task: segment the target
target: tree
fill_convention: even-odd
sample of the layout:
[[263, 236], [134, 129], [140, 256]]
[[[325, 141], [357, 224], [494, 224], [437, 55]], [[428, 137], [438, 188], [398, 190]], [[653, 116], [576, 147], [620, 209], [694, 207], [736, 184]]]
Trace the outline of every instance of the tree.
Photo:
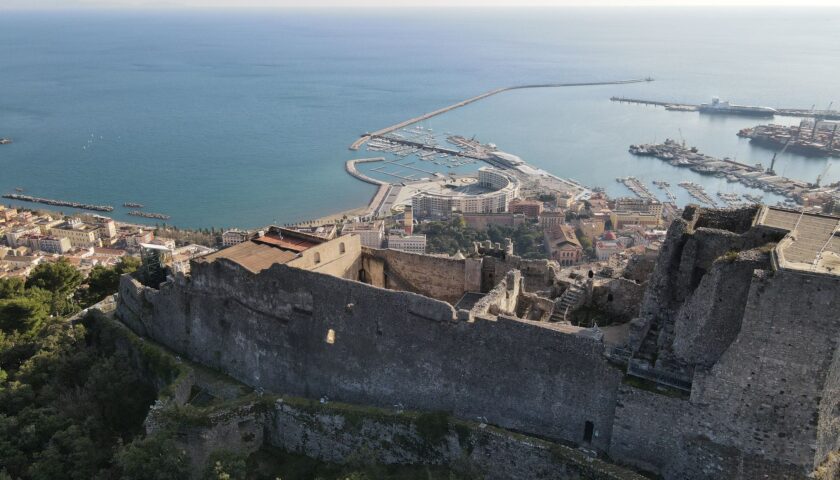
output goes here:
[[142, 439], [134, 441], [117, 453], [116, 462], [122, 473], [121, 479], [130, 480], [145, 480], [149, 479], [164, 480], [179, 480], [190, 476], [190, 470], [186, 452], [178, 447], [172, 439], [164, 433], [158, 433]]
[[140, 260], [135, 257], [123, 257], [118, 264], [110, 268], [97, 265], [92, 270], [89, 275], [87, 282], [88, 287], [84, 294], [85, 302], [86, 305], [92, 305], [117, 292], [118, 291], [120, 278], [123, 274], [132, 273], [138, 269], [140, 265]]
[[33, 269], [25, 284], [27, 288], [37, 287], [55, 294], [68, 295], [74, 292], [83, 283], [83, 275], [65, 259], [63, 258], [57, 262], [40, 264]]
[[23, 333], [34, 330], [41, 325], [44, 320], [48, 317], [49, 313], [47, 305], [31, 298], [20, 297], [10, 299], [0, 300], [0, 331], [8, 333], [15, 331]]

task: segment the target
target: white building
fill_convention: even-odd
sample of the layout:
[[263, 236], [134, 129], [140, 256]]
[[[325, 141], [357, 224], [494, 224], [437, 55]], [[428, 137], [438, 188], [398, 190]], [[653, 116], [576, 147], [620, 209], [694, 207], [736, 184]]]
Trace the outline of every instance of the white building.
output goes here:
[[343, 227], [342, 235], [353, 234], [360, 236], [361, 246], [372, 248], [382, 248], [383, 241], [385, 237], [384, 221], [380, 220], [348, 224]]
[[622, 252], [624, 249], [623, 245], [617, 240], [597, 240], [595, 246], [595, 252], [596, 256], [599, 261], [606, 261], [613, 255]]
[[410, 253], [423, 254], [426, 252], [426, 235], [392, 235], [394, 234], [388, 236], [388, 248], [390, 249], [402, 251]]
[[242, 243], [246, 242], [250, 237], [249, 232], [236, 229], [225, 231], [222, 235], [222, 243], [224, 247], [228, 247]]
[[519, 195], [520, 182], [516, 177], [501, 170], [485, 167], [481, 167], [478, 172], [478, 186], [491, 190], [482, 193], [470, 194], [457, 191], [436, 193], [430, 192], [423, 192], [416, 195], [412, 198], [412, 208], [414, 216], [421, 218], [448, 218], [453, 212], [470, 213], [498, 213], [507, 211], [511, 201]]

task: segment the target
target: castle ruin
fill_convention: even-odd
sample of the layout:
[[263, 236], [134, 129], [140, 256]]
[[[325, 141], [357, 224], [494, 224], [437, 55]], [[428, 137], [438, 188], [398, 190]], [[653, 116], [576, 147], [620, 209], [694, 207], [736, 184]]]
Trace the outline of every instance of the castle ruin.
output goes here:
[[837, 469], [833, 453], [840, 449], [840, 352], [836, 346], [840, 329], [840, 240], [837, 236], [838, 218], [767, 207], [721, 211], [688, 207], [670, 228], [634, 318], [615, 334], [607, 327], [586, 328], [555, 321], [572, 288], [559, 282], [556, 263], [519, 259], [503, 245], [479, 245], [474, 256], [456, 259], [364, 248], [352, 234], [328, 241], [279, 229], [192, 262], [190, 275], [178, 274], [159, 285], [145, 286], [129, 275], [121, 279], [118, 316], [129, 328], [192, 360], [218, 370], [252, 387], [306, 397], [388, 407], [397, 404], [416, 410], [444, 410], [464, 419], [478, 419], [501, 427], [592, 449], [614, 462], [672, 479], [791, 479], [806, 478], [817, 467]]

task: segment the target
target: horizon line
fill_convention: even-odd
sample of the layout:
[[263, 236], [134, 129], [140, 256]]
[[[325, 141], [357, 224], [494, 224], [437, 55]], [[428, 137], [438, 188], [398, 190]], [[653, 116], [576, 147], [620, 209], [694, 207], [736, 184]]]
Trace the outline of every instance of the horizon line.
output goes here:
[[0, 6], [0, 12], [5, 11], [35, 12], [48, 11], [104, 11], [108, 10], [133, 11], [167, 10], [172, 11], [264, 10], [366, 10], [372, 9], [393, 11], [397, 10], [474, 9], [486, 10], [521, 9], [549, 9], [553, 10], [574, 9], [590, 9], [594, 10], [647, 8], [652, 9], [748, 9], [765, 10], [769, 9], [788, 10], [800, 10], [804, 7], [818, 9], [840, 9], [840, 3], [827, 4], [808, 2], [792, 5], [788, 2], [757, 5], [752, 3], [734, 2], [711, 4], [698, 2], [685, 4], [664, 4], [647, 2], [631, 3], [611, 3], [595, 4], [582, 2], [559, 5], [549, 5], [537, 3], [530, 3], [518, 5], [508, 4], [486, 5], [456, 4], [404, 4], [394, 5], [362, 4], [352, 5], [342, 4], [298, 5], [192, 5], [161, 4], [147, 6], [131, 5], [90, 5], [34, 7], [30, 5], [12, 6]]

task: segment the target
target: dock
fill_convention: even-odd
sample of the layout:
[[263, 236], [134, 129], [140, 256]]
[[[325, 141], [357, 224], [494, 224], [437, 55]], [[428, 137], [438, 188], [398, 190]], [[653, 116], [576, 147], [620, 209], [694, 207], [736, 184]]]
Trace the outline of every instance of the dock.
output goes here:
[[[723, 178], [732, 183], [737, 182], [749, 187], [779, 194], [799, 203], [805, 194], [818, 189], [818, 186], [802, 181], [779, 176], [766, 170], [760, 165], [749, 165], [726, 158], [720, 159], [700, 153], [696, 148], [688, 148], [673, 140], [667, 139], [663, 144], [655, 144], [631, 145], [629, 150], [632, 155], [652, 157], [665, 161], [674, 166], [686, 168], [701, 174]], [[714, 204], [714, 199], [707, 197], [711, 200], [710, 204]]]
[[[638, 104], [659, 107], [663, 107], [669, 110], [682, 111], [695, 111], [699, 108], [699, 104], [695, 104], [676, 102], [669, 102], [663, 101], [612, 96], [610, 100], [614, 102]], [[819, 110], [800, 108], [775, 108], [777, 115], [793, 117], [812, 117], [827, 120], [840, 120], [840, 111], [836, 110]]]
[[354, 151], [359, 149], [369, 140], [373, 137], [385, 135], [416, 123], [421, 122], [442, 114], [478, 101], [497, 94], [508, 91], [525, 89], [575, 87], [588, 86], [615, 85], [648, 82], [653, 80], [648, 78], [646, 79], [634, 79], [598, 82], [556, 83], [536, 84], [532, 84], [497, 88], [445, 107], [409, 119], [371, 133], [365, 133], [350, 145], [349, 149]]
[[616, 179], [618, 182], [622, 183], [637, 196], [642, 199], [659, 201], [658, 199], [638, 178], [631, 176], [629, 177], [620, 177]]

